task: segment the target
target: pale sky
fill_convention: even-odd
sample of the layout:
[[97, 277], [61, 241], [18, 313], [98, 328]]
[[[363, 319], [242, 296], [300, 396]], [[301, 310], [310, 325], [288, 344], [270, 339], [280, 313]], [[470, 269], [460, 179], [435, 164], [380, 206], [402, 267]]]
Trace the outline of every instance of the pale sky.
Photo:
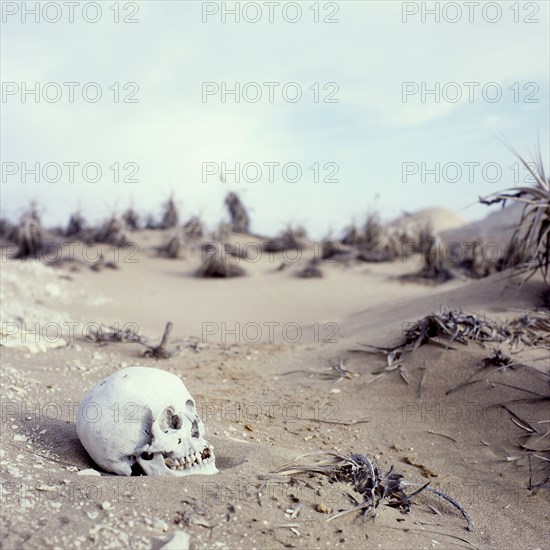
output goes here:
[[[487, 207], [474, 204], [479, 196], [523, 181], [526, 176], [498, 137], [502, 137], [527, 156], [536, 151], [538, 138], [548, 167], [549, 141], [549, 25], [548, 2], [492, 2], [494, 8], [483, 11], [484, 1], [473, 7], [471, 23], [466, 2], [453, 2], [463, 11], [457, 23], [457, 8], [440, 1], [440, 22], [420, 10], [435, 7], [435, 2], [363, 1], [272, 3], [273, 23], [266, 2], [203, 2], [188, 0], [120, 2], [118, 17], [135, 23], [114, 22], [113, 0], [102, 2], [98, 22], [93, 7], [83, 14], [82, 3], [74, 8], [74, 23], [64, 2], [52, 2], [46, 13], [24, 14], [24, 4], [33, 9], [35, 2], [2, 2], [1, 104], [2, 214], [15, 220], [32, 198], [38, 201], [46, 223], [65, 223], [71, 211], [79, 207], [92, 222], [133, 204], [139, 211], [157, 213], [162, 202], [173, 192], [185, 217], [199, 213], [212, 226], [224, 216], [223, 198], [230, 189], [239, 192], [250, 210], [255, 232], [273, 233], [289, 222], [304, 224], [314, 237], [337, 231], [354, 219], [361, 222], [367, 209], [375, 204], [387, 220], [405, 211], [435, 206], [458, 209], [471, 220], [486, 215]], [[225, 162], [231, 168], [236, 162], [260, 164], [263, 177], [256, 183], [254, 165], [248, 170], [248, 181], [235, 182], [230, 172], [222, 182], [217, 167]], [[208, 89], [245, 87], [251, 101], [259, 89], [263, 94], [256, 103], [215, 93], [202, 100], [204, 83], [210, 83]], [[53, 167], [35, 183], [32, 173], [22, 182], [21, 165], [56, 163], [63, 168], [59, 182]], [[252, 5], [237, 24], [231, 14], [222, 22], [222, 7]], [[98, 163], [103, 173], [95, 183], [93, 170], [82, 175], [83, 164]], [[37, 83], [51, 101], [21, 92]], [[85, 83], [89, 99], [100, 88], [103, 97], [94, 104], [81, 96]], [[421, 177], [422, 162], [428, 171], [441, 164], [439, 184], [430, 172]], [[289, 102], [297, 87], [283, 86], [297, 82], [303, 94], [299, 102]], [[329, 181], [314, 182], [314, 162]], [[441, 93], [421, 98], [421, 90], [434, 89], [437, 83]], [[316, 4], [320, 15], [337, 23], [314, 22]], [[134, 103], [114, 102], [117, 89], [121, 99], [129, 94]], [[302, 14], [294, 24], [283, 19], [299, 17], [292, 3], [300, 5]], [[203, 181], [204, 162], [216, 173]], [[300, 181], [286, 181], [294, 178], [296, 163], [303, 170]], [[74, 82], [75, 100], [71, 104], [67, 82]], [[73, 183], [66, 163], [77, 163]], [[114, 164], [119, 163], [121, 181], [114, 182]], [[314, 102], [317, 89], [321, 97], [339, 102]], [[273, 83], [274, 101], [270, 103], [268, 82]], [[273, 166], [274, 181], [269, 181], [269, 163]], [[282, 165], [295, 163], [283, 176]], [[137, 167], [132, 181], [123, 181]], [[246, 22], [259, 14], [258, 23]], [[404, 163], [409, 174], [403, 182]]]

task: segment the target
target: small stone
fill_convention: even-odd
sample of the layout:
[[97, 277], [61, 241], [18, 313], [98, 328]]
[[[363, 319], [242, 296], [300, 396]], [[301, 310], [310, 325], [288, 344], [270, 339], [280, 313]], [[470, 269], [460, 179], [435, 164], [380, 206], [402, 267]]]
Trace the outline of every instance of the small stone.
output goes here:
[[328, 514], [332, 512], [332, 508], [328, 507], [324, 502], [320, 501], [320, 502], [316, 504], [316, 508], [315, 508], [317, 512], [322, 513]]
[[112, 508], [112, 504], [109, 502], [107, 501], [103, 501], [100, 506], [102, 510], [109, 510]]

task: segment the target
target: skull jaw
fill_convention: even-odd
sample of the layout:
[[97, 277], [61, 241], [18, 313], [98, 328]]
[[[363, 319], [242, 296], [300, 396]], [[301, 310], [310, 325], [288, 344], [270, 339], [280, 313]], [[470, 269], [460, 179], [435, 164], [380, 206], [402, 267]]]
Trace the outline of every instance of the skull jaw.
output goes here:
[[152, 453], [154, 458], [147, 460], [137, 455], [137, 462], [146, 475], [155, 476], [176, 476], [180, 477], [197, 474], [204, 475], [212, 475], [219, 472], [215, 465], [215, 457], [213, 453], [210, 458], [204, 461], [200, 464], [195, 463], [190, 467], [181, 470], [168, 467], [165, 462], [165, 457], [162, 452]]

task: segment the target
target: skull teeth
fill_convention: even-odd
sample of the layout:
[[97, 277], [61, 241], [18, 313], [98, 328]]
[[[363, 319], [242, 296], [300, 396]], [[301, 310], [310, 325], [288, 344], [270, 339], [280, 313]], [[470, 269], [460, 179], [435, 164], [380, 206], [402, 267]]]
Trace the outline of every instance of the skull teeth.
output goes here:
[[211, 461], [213, 456], [211, 447], [205, 447], [201, 453], [197, 452], [195, 453], [191, 452], [187, 455], [179, 458], [165, 457], [164, 461], [167, 467], [173, 470], [182, 470], [200, 466]]

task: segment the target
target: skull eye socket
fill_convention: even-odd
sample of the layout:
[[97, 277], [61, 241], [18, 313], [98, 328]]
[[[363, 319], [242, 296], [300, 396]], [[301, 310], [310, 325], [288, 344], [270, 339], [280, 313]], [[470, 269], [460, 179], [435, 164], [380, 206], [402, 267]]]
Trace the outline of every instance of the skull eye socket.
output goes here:
[[169, 427], [173, 429], [180, 429], [182, 424], [181, 420], [178, 415], [173, 415], [169, 420]]
[[200, 435], [198, 420], [196, 417], [192, 424], [191, 433], [191, 437], [197, 439], [201, 436]]
[[177, 415], [170, 409], [166, 409], [159, 423], [162, 430], [167, 434], [170, 429], [174, 430], [178, 430], [181, 428], [182, 424], [181, 418]]

